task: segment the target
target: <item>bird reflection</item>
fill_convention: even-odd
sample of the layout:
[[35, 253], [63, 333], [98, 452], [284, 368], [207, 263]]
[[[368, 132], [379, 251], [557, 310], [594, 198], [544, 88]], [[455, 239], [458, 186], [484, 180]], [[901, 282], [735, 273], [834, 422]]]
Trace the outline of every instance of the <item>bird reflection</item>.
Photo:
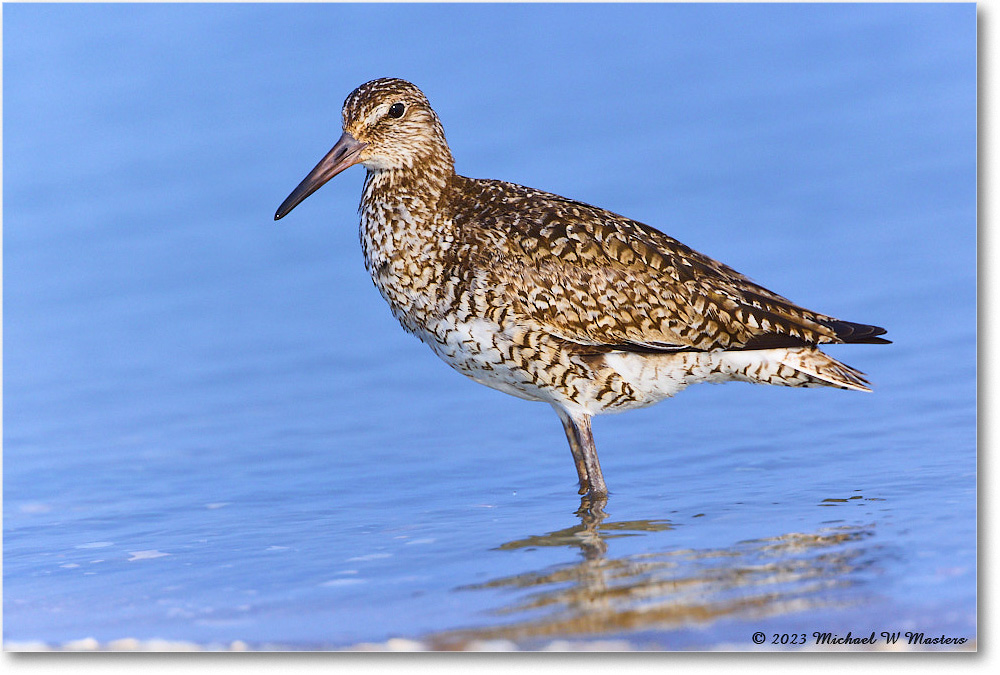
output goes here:
[[822, 606], [843, 605], [849, 600], [845, 589], [857, 583], [859, 574], [873, 564], [872, 549], [860, 543], [873, 535], [873, 526], [828, 527], [812, 533], [788, 533], [780, 536], [738, 542], [721, 549], [677, 549], [616, 557], [608, 555], [609, 539], [673, 530], [677, 526], [666, 520], [612, 521], [605, 511], [606, 499], [585, 497], [576, 513], [580, 524], [543, 535], [534, 535], [500, 545], [499, 550], [551, 547], [578, 548], [582, 560], [495, 579], [479, 584], [459, 587], [459, 593], [502, 589], [516, 594], [517, 599], [495, 611], [500, 620], [513, 622], [439, 634], [430, 639], [437, 649], [460, 649], [471, 641], [501, 639], [525, 642], [535, 638], [582, 637], [710, 623], [725, 618], [757, 618]]
[[594, 496], [584, 495], [579, 508], [576, 512], [581, 524], [544, 535], [528, 537], [503, 544], [497, 549], [506, 550], [540, 547], [579, 547], [585, 560], [594, 560], [603, 557], [609, 548], [606, 540], [624, 536], [634, 536], [641, 531], [662, 531], [674, 528], [668, 520], [629, 521], [604, 523], [607, 516], [604, 509], [607, 503], [607, 496]]

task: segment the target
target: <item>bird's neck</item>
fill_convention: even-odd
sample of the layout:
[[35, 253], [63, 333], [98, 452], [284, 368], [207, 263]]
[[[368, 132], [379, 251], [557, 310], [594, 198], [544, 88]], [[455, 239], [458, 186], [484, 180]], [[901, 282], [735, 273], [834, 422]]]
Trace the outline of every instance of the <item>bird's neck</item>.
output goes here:
[[366, 177], [362, 197], [362, 208], [384, 204], [393, 204], [403, 202], [434, 204], [441, 195], [454, 171], [453, 165], [449, 162], [424, 162], [412, 167], [388, 169], [369, 169]]
[[429, 163], [409, 169], [369, 170], [365, 183], [360, 209], [361, 220], [360, 237], [366, 266], [378, 288], [404, 326], [412, 332], [418, 326], [409, 324], [436, 302], [437, 289], [431, 274], [447, 254], [447, 248], [454, 239], [446, 230], [452, 226], [450, 219], [441, 216], [440, 208], [455, 173], [449, 157], [436, 165]]
[[360, 207], [362, 235], [375, 239], [375, 244], [388, 250], [400, 248], [403, 238], [430, 237], [439, 212], [437, 208], [454, 174], [450, 154], [441, 160], [422, 162], [412, 167], [369, 170], [366, 177]]

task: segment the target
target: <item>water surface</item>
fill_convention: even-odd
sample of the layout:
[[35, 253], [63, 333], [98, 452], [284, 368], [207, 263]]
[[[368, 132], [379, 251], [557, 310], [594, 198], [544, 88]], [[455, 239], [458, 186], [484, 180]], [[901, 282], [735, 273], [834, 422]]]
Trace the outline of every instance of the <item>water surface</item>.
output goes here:
[[[754, 648], [752, 633], [779, 634], [908, 631], [976, 638], [976, 153], [975, 6], [969, 5], [646, 6], [14, 5], [4, 7], [4, 638], [8, 645], [131, 638], [294, 648], [339, 648], [403, 637], [440, 649], [487, 644], [539, 649], [558, 641], [610, 640], [638, 649]], [[875, 393], [702, 385], [651, 409], [595, 420], [594, 430], [612, 495], [606, 505], [581, 505], [563, 432], [550, 407], [517, 400], [465, 380], [398, 327], [363, 268], [356, 232], [362, 169], [340, 175], [279, 224], [271, 222], [276, 207], [339, 136], [339, 104], [360, 82], [387, 74], [411, 79], [427, 93], [442, 119], [461, 173], [523, 183], [600, 205], [649, 223], [811, 309], [887, 327], [894, 345], [832, 347], [829, 353], [870, 374]]]

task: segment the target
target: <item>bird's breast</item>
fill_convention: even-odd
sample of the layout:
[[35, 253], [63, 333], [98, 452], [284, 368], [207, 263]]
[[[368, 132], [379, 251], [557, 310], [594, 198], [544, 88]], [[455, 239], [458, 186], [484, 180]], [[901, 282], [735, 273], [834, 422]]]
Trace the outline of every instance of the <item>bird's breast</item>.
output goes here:
[[375, 285], [388, 303], [394, 314], [408, 331], [415, 332], [430, 321], [440, 303], [440, 297], [447, 292], [449, 276], [445, 260], [450, 238], [442, 233], [428, 220], [422, 219], [411, 206], [403, 202], [363, 205], [361, 213], [360, 239], [366, 267]]

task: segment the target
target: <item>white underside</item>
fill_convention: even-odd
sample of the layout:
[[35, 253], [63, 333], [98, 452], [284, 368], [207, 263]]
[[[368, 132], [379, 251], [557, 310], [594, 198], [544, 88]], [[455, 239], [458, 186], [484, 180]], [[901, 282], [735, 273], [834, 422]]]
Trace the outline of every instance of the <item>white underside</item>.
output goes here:
[[427, 330], [415, 333], [421, 340], [429, 345], [434, 352], [449, 365], [477, 382], [511, 395], [528, 400], [551, 400], [546, 390], [539, 388], [524, 372], [512, 368], [505, 358], [513, 344], [511, 338], [503, 333], [496, 324], [482, 319], [474, 319], [469, 321], [455, 324], [447, 321], [441, 321], [431, 324]]
[[[598, 401], [599, 378], [574, 380], [574, 384], [583, 394], [569, 400], [560, 389], [539, 385], [528, 371], [512, 367], [508, 356], [514, 341], [494, 324], [481, 318], [462, 323], [439, 322], [416, 334], [446, 363], [479, 383], [523, 399], [544, 401], [574, 412], [592, 415], [618, 412], [652, 405], [679, 392], [691, 384], [735, 381], [800, 386], [843, 385], [819, 375], [809, 360], [811, 354], [822, 354], [810, 349], [794, 348], [742, 351], [685, 352], [656, 354], [613, 352], [603, 356], [603, 366], [611, 370], [627, 383], [634, 393], [630, 399], [610, 407]], [[543, 370], [547, 364], [538, 363], [534, 366]]]

